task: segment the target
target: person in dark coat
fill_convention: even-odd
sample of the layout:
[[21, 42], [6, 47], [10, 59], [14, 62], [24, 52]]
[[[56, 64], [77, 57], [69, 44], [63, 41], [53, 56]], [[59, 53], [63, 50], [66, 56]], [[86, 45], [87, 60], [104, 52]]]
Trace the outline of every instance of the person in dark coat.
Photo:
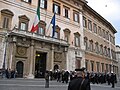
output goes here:
[[49, 71], [46, 70], [45, 75], [45, 82], [46, 80], [45, 84], [45, 88], [49, 88]]
[[85, 71], [84, 73], [85, 68], [80, 68], [82, 69], [75, 69], [77, 77], [71, 81], [70, 81], [68, 86], [68, 90], [91, 90], [90, 85], [89, 79], [85, 78]]
[[112, 71], [110, 81], [111, 81], [112, 87], [113, 89], [115, 86], [115, 77]]

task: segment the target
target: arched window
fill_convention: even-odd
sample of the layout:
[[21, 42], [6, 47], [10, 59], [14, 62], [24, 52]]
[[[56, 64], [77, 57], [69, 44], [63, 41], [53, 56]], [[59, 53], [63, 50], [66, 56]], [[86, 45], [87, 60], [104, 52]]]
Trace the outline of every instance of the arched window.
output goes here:
[[6, 29], [10, 29], [11, 28], [12, 18], [14, 15], [12, 11], [11, 13], [11, 11], [7, 9], [3, 9], [2, 11], [1, 9], [1, 21], [2, 25], [1, 23], [2, 27], [2, 28]]

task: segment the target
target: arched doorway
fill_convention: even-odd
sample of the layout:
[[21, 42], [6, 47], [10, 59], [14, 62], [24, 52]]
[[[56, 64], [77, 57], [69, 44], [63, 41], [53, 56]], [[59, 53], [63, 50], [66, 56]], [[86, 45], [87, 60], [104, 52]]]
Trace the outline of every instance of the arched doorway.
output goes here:
[[17, 74], [16, 77], [22, 78], [23, 77], [23, 73], [24, 63], [22, 61], [18, 61], [16, 65]]
[[56, 64], [55, 66], [54, 64], [54, 70], [60, 69], [58, 68], [60, 67]]

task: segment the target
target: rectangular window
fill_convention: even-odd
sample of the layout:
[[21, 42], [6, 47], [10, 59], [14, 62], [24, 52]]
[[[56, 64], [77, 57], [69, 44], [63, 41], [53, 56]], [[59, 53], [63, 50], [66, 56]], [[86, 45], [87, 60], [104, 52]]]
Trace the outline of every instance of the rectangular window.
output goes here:
[[91, 61], [91, 71], [94, 71], [94, 63], [95, 62]]
[[104, 71], [104, 63], [101, 63], [101, 67], [103, 73]]
[[107, 30], [106, 35], [106, 39], [109, 40], [109, 33], [108, 35], [109, 32]]
[[79, 47], [80, 45], [80, 37], [76, 36], [75, 37], [75, 46]]
[[102, 56], [103, 52], [103, 46], [100, 45], [100, 53]]
[[102, 27], [98, 26], [98, 32], [99, 36], [102, 36], [101, 28]]
[[3, 20], [3, 28], [9, 28], [9, 18], [8, 17], [4, 17]]
[[104, 47], [104, 55], [107, 56], [107, 49], [108, 48]]
[[105, 38], [105, 30], [103, 28], [103, 38]]
[[79, 23], [79, 13], [75, 12], [73, 12], [73, 19], [74, 21]]
[[106, 64], [106, 72], [108, 72], [108, 64]]
[[40, 27], [39, 28], [37, 32], [39, 34], [44, 35], [44, 29]]
[[99, 53], [99, 49], [98, 44], [97, 42], [95, 45], [95, 52], [98, 53]]
[[22, 23], [24, 22], [20, 23], [20, 29], [22, 30], [26, 30], [26, 23]]
[[83, 17], [83, 27], [87, 27], [87, 21], [85, 17]]
[[92, 30], [92, 23], [89, 19], [88, 21], [88, 28], [91, 32]]
[[87, 61], [86, 59], [85, 64], [86, 72], [88, 69], [88, 59]]
[[65, 39], [68, 43], [69, 40], [68, 35], [65, 35]]
[[63, 16], [67, 17], [65, 18], [70, 18], [70, 12], [69, 8], [64, 7], [63, 10]]
[[110, 57], [110, 48], [108, 48], [108, 57]]
[[97, 68], [97, 72], [101, 71], [100, 70], [100, 63], [98, 62], [96, 62]]
[[89, 41], [89, 45], [90, 51], [93, 51], [93, 41]]
[[46, 9], [47, 9], [47, 0], [40, 0], [39, 3], [40, 7]]
[[55, 31], [55, 33], [54, 38], [58, 38], [58, 32]]
[[53, 6], [53, 13], [60, 14], [60, 6], [54, 3]]
[[93, 27], [94, 34], [95, 32], [97, 35], [97, 26], [94, 22]]
[[21, 0], [28, 3], [31, 3], [32, 0]]

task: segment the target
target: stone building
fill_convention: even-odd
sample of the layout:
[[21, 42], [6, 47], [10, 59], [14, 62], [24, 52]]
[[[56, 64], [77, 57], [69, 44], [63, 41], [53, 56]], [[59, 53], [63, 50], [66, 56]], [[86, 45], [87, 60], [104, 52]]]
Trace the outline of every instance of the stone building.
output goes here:
[[115, 33], [117, 32], [113, 26], [106, 20], [100, 15], [90, 7], [86, 4], [85, 4], [83, 8], [83, 25], [84, 37], [85, 53], [85, 65], [88, 71], [93, 72], [103, 72], [105, 73], [113, 71], [117, 74], [118, 68], [117, 62], [118, 63], [116, 60], [115, 49]]
[[118, 75], [120, 81], [120, 46], [118, 45], [116, 45], [116, 59], [118, 62]]
[[[82, 14], [82, 5], [84, 5], [85, 1], [83, 0], [0, 0], [0, 43], [1, 45], [0, 50], [1, 48], [0, 55], [0, 67], [2, 68], [3, 66], [12, 70], [17, 70], [17, 77], [21, 77], [34, 78], [44, 77], [45, 70], [53, 70], [58, 69], [63, 70], [61, 69], [70, 70], [68, 71], [76, 69], [74, 68], [79, 68], [85, 66], [84, 51], [83, 35]], [[34, 33], [30, 32], [36, 13], [37, 6], [40, 6], [40, 15], [39, 30]], [[52, 27], [50, 24], [52, 18], [54, 14], [55, 11], [56, 13], [56, 29], [54, 38], [51, 37]]]
[[[116, 31], [112, 25], [95, 11], [86, 4], [88, 3], [84, 0], [0, 0], [0, 68], [8, 68], [12, 70], [17, 70], [18, 73], [17, 76], [18, 77], [37, 78], [44, 77], [45, 70], [54, 70], [58, 69], [62, 70], [62, 69], [70, 71], [76, 69], [74, 68], [86, 67], [88, 71], [103, 72], [110, 72], [113, 70], [117, 73], [117, 63], [115, 55], [115, 35]], [[36, 13], [37, 7], [40, 6], [40, 17], [39, 28], [36, 32], [32, 33], [30, 31], [32, 27]], [[51, 21], [55, 11], [57, 17], [55, 18], [56, 24], [55, 36], [53, 38], [51, 37], [53, 29], [51, 25]]]

